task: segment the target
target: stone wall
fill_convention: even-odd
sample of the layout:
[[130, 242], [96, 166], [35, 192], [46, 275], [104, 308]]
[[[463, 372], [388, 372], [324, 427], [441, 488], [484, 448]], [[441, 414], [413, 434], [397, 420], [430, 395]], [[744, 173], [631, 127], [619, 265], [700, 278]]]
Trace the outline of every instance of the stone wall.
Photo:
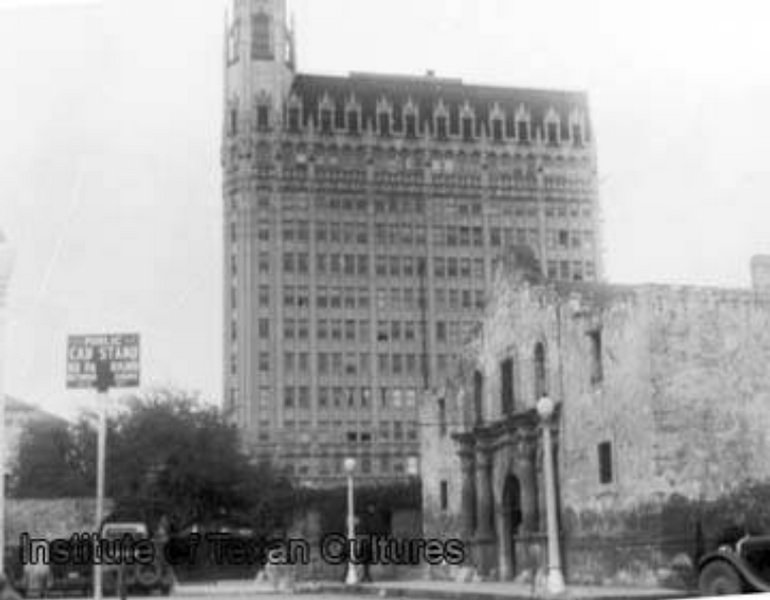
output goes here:
[[[22, 533], [28, 533], [34, 537], [44, 537], [48, 539], [69, 537], [76, 532], [93, 532], [95, 528], [96, 501], [92, 498], [32, 499], [14, 499], [6, 499], [5, 540], [8, 545], [17, 544]], [[113, 506], [112, 500], [106, 499], [104, 507], [105, 515], [109, 514]]]
[[[456, 445], [451, 436], [462, 429], [461, 424], [460, 403], [457, 390], [446, 388], [436, 393], [426, 394], [420, 405], [421, 438], [420, 442], [423, 524], [423, 534], [429, 538], [448, 538], [460, 536], [461, 468]], [[439, 398], [445, 401], [445, 429], [440, 428]], [[441, 508], [441, 485], [443, 480], [447, 486], [447, 507]]]
[[[752, 482], [770, 481], [770, 410], [770, 307], [765, 296], [752, 291], [673, 286], [610, 286], [591, 284], [533, 285], [502, 275], [497, 279], [475, 359], [484, 376], [484, 420], [488, 423], [502, 419], [500, 361], [513, 357], [516, 412], [531, 410], [536, 405], [534, 346], [542, 342], [546, 352], [546, 392], [561, 406], [557, 455], [561, 521], [567, 575], [573, 582], [687, 585], [692, 573], [687, 572], [697, 555], [740, 510], [751, 512], [750, 503], [733, 499]], [[436, 513], [434, 487], [445, 477], [458, 489], [460, 471], [456, 445], [433, 435], [422, 442], [424, 462], [433, 461], [435, 468], [425, 470], [426, 530], [451, 530], [456, 523], [459, 495], [450, 494], [450, 511]], [[610, 481], [600, 479], [599, 443], [610, 443]], [[596, 378], [591, 333], [601, 334], [601, 377]], [[729, 517], [703, 506], [728, 507]], [[467, 410], [470, 395], [458, 395]]]

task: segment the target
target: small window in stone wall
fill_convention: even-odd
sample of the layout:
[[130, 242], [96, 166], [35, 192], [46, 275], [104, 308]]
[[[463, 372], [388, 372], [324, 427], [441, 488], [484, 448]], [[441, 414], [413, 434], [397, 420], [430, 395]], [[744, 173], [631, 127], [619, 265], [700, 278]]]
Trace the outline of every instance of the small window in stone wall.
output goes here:
[[438, 419], [439, 437], [445, 437], [447, 433], [446, 408], [446, 403], [444, 398], [439, 398], [437, 402], [438, 404]]
[[600, 329], [596, 329], [588, 333], [591, 349], [591, 361], [590, 382], [594, 385], [601, 383], [603, 379], [602, 350], [602, 338]]
[[612, 462], [612, 449], [611, 442], [607, 441], [598, 444], [599, 479], [601, 484], [608, 484], [613, 481]]
[[479, 370], [474, 372], [473, 398], [474, 408], [475, 424], [481, 424], [483, 421], [483, 375]]
[[507, 358], [500, 363], [501, 390], [501, 411], [503, 415], [508, 415], [513, 413], [515, 404], [514, 389], [514, 362], [512, 358]]
[[441, 510], [444, 511], [448, 510], [448, 483], [445, 479], [440, 482], [440, 502]]

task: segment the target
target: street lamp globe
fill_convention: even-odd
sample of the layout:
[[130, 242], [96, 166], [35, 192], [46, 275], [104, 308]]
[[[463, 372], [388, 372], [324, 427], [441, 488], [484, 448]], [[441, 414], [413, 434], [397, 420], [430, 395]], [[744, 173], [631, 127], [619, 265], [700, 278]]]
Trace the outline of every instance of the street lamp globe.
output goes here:
[[553, 401], [547, 396], [541, 397], [537, 403], [537, 411], [542, 420], [547, 420], [553, 415], [555, 407]]
[[351, 474], [355, 471], [356, 467], [356, 459], [352, 457], [348, 457], [344, 459], [344, 469], [346, 473]]

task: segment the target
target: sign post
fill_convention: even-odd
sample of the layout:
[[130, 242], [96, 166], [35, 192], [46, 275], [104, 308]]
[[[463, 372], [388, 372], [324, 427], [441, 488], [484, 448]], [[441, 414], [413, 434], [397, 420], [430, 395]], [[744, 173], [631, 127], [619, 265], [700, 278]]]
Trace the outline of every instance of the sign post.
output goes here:
[[[121, 334], [117, 335], [81, 335], [68, 337], [67, 358], [67, 388], [84, 389], [96, 388], [98, 401], [97, 485], [96, 496], [96, 520], [97, 545], [101, 534], [101, 528], [104, 516], [105, 474], [106, 452], [106, 404], [110, 387], [133, 387], [139, 385], [139, 334]], [[94, 596], [96, 600], [102, 600], [103, 594], [101, 557], [97, 552], [94, 556]]]

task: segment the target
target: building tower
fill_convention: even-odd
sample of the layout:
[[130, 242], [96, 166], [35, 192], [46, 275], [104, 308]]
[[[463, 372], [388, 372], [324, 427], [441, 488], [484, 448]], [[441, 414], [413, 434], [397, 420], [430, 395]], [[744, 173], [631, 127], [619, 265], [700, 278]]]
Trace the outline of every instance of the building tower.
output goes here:
[[303, 481], [320, 484], [341, 482], [343, 457], [356, 456], [363, 476], [386, 481], [406, 477], [406, 461], [419, 452], [419, 427], [418, 399], [435, 393], [465, 340], [480, 320], [496, 262], [517, 246], [529, 245], [542, 274], [552, 279], [593, 280], [601, 274], [595, 151], [585, 93], [468, 85], [457, 79], [354, 73], [345, 78], [296, 73], [293, 34], [286, 26], [285, 0], [235, 0], [226, 28], [224, 122], [222, 147], [225, 262], [224, 407], [257, 454], [287, 466]]

